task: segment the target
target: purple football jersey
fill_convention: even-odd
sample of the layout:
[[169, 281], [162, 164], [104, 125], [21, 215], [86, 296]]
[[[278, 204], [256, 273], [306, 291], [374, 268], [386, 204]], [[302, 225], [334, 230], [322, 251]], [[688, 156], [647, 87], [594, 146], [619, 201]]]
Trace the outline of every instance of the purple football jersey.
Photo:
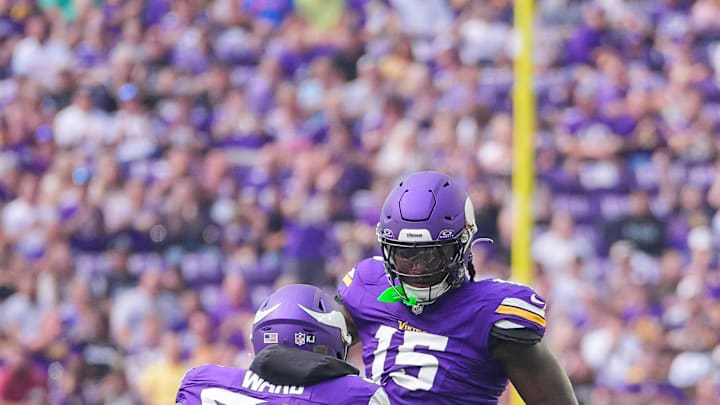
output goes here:
[[498, 362], [493, 359], [488, 350], [490, 331], [494, 326], [503, 329], [527, 328], [542, 337], [545, 330], [545, 301], [529, 287], [501, 280], [484, 280], [465, 284], [461, 288], [450, 290], [434, 303], [426, 306], [419, 316], [414, 315], [410, 308], [401, 303], [381, 303], [376, 298], [389, 286], [381, 257], [363, 260], [340, 283], [339, 294], [357, 326], [363, 346], [363, 358], [367, 376], [382, 384], [393, 404], [427, 403], [442, 404], [495, 404], [506, 387], [508, 379]]
[[271, 384], [252, 371], [243, 369], [213, 365], [207, 365], [190, 369], [183, 379], [176, 398], [177, 405], [248, 405], [259, 404], [278, 405], [337, 404], [388, 405], [387, 397], [380, 386], [358, 376], [349, 375], [326, 381], [310, 386], [291, 386]]

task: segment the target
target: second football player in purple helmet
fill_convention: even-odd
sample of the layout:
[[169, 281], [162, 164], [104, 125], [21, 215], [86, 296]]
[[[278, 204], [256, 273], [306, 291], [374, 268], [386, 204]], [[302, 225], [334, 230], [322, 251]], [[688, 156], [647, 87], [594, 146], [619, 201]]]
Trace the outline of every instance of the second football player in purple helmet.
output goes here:
[[253, 324], [252, 341], [256, 356], [249, 369], [206, 365], [194, 368], [185, 375], [177, 394], [176, 403], [180, 405], [322, 404], [389, 405], [387, 396], [380, 386], [358, 376], [359, 371], [344, 361], [351, 338], [344, 318], [331, 296], [311, 285], [289, 285], [273, 293], [257, 311]]

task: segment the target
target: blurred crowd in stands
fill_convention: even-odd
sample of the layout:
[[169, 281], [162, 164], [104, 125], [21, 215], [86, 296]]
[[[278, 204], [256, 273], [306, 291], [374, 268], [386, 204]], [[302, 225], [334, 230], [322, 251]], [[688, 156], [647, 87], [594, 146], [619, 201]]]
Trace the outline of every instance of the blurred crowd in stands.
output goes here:
[[[400, 175], [423, 168], [444, 171], [465, 181], [475, 205], [480, 234], [497, 242], [473, 250], [478, 277], [510, 277], [512, 141], [511, 94], [515, 45], [511, 0], [0, 0], [0, 400], [37, 404], [169, 404], [187, 367], [205, 363], [245, 366], [251, 360], [248, 333], [253, 311], [274, 288], [289, 282], [311, 283], [333, 290], [338, 279], [362, 257], [378, 253], [374, 228], [384, 196]], [[720, 3], [716, 0], [539, 0], [536, 4], [535, 46], [537, 114], [534, 260], [537, 266], [534, 286], [550, 301], [547, 342], [554, 348], [584, 404], [716, 404], [720, 395], [720, 87]]]

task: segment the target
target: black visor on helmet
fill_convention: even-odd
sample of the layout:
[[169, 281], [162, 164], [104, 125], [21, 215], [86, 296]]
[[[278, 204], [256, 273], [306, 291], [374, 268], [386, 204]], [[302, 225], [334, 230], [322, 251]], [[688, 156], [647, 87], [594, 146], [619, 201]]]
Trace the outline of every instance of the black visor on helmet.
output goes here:
[[392, 271], [402, 282], [412, 286], [424, 288], [438, 284], [446, 278], [451, 267], [457, 262], [460, 250], [459, 244], [451, 242], [450, 243], [425, 245], [415, 244], [408, 245], [389, 243], [384, 244], [383, 253], [392, 265]]

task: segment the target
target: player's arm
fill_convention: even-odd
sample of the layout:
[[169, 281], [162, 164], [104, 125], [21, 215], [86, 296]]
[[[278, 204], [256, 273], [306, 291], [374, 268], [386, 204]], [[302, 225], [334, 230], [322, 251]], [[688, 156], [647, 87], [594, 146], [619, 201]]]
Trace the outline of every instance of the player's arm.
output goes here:
[[577, 405], [577, 401], [568, 377], [546, 345], [541, 341], [546, 329], [546, 302], [536, 292], [528, 287], [498, 280], [497, 288], [502, 299], [498, 304], [492, 316], [493, 322], [488, 343], [489, 352], [503, 367], [510, 380], [528, 405]]
[[352, 337], [351, 347], [357, 344], [360, 340], [357, 326], [351, 314], [351, 309], [359, 307], [361, 304], [364, 287], [363, 286], [363, 281], [360, 276], [356, 271], [357, 267], [350, 270], [341, 280], [338, 287], [335, 299], [346, 320], [348, 326], [348, 330]]
[[348, 328], [348, 332], [352, 335], [352, 341], [351, 346], [353, 346], [359, 342], [359, 334], [356, 326], [349, 312], [343, 303], [342, 297], [338, 294], [334, 297], [342, 313], [345, 318]]
[[527, 405], [577, 405], [578, 403], [569, 379], [555, 357], [546, 345], [538, 339], [535, 343], [495, 338], [492, 345], [491, 354], [504, 368], [509, 378]]

